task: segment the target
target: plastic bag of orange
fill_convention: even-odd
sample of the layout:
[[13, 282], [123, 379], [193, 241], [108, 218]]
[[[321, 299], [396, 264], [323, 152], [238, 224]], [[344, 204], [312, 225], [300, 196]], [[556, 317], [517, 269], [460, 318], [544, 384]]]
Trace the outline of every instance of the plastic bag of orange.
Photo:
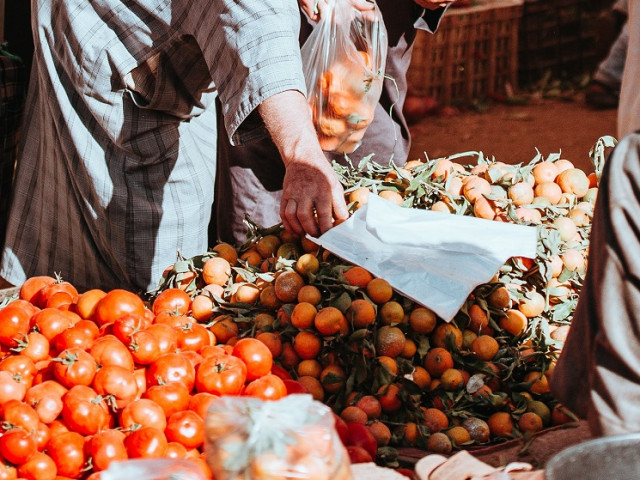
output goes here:
[[321, 147], [327, 152], [352, 153], [360, 144], [366, 129], [373, 119], [374, 111], [381, 95], [388, 40], [380, 9], [374, 3], [373, 10], [358, 11], [349, 0], [329, 0], [319, 20], [301, 50], [309, 104]]
[[306, 394], [293, 394], [276, 401], [265, 401], [252, 397], [241, 397], [223, 396], [213, 401], [209, 409], [206, 420], [206, 444], [205, 449], [208, 463], [216, 480], [263, 480], [279, 478], [293, 478], [301, 480], [352, 480], [349, 457], [335, 429], [335, 421], [332, 411], [325, 405]]

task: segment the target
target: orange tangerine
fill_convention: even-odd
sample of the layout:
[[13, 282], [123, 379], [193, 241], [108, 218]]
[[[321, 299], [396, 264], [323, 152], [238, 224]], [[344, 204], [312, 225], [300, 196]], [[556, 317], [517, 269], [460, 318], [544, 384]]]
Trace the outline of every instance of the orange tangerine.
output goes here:
[[202, 274], [203, 281], [208, 284], [214, 284], [222, 286], [226, 285], [231, 275], [231, 265], [225, 258], [219, 257], [212, 257], [203, 263]]
[[344, 278], [350, 285], [365, 288], [367, 285], [373, 278], [372, 274], [365, 269], [359, 266], [354, 266], [346, 270], [343, 274]]
[[411, 312], [409, 316], [409, 325], [414, 332], [420, 334], [429, 334], [434, 330], [437, 324], [437, 316], [432, 310], [425, 307], [416, 307]]
[[440, 377], [444, 371], [454, 366], [453, 358], [450, 352], [444, 348], [440, 347], [435, 347], [428, 351], [424, 361], [425, 365], [424, 366], [428, 373], [433, 377]]
[[314, 320], [317, 313], [317, 310], [315, 306], [309, 303], [305, 302], [301, 302], [296, 304], [291, 314], [291, 324], [295, 327], [299, 329], [306, 329], [311, 328], [314, 324]]
[[256, 251], [260, 254], [262, 258], [266, 258], [274, 256], [276, 254], [277, 250], [282, 243], [280, 237], [273, 235], [266, 235], [258, 240], [256, 243]]
[[536, 197], [541, 197], [547, 199], [551, 205], [557, 205], [560, 201], [562, 197], [563, 192], [560, 186], [556, 183], [552, 181], [537, 184], [535, 188], [535, 193]]
[[366, 412], [357, 406], [353, 405], [348, 405], [350, 406], [345, 407], [340, 414], [340, 416], [344, 421], [348, 423], [353, 422], [359, 423], [364, 425], [368, 422], [368, 417]]
[[455, 446], [460, 446], [472, 441], [471, 440], [471, 437], [468, 431], [463, 427], [458, 425], [452, 427], [445, 432]]
[[378, 329], [375, 342], [376, 353], [379, 355], [388, 356], [394, 358], [400, 355], [404, 349], [406, 338], [401, 329], [393, 326], [385, 325]]
[[398, 370], [398, 365], [395, 359], [389, 356], [381, 355], [375, 358], [380, 366], [384, 368], [388, 372], [394, 376], [398, 374], [399, 368]]
[[446, 347], [449, 341], [455, 346], [459, 348], [462, 346], [462, 334], [461, 330], [452, 324], [448, 323], [439, 324], [431, 335], [432, 344], [436, 347]]
[[383, 190], [379, 192], [378, 196], [396, 205], [401, 205], [404, 199], [403, 198], [401, 194], [396, 191], [392, 190]]
[[480, 198], [491, 193], [491, 185], [488, 181], [483, 178], [476, 176], [468, 176], [464, 182], [463, 191], [464, 196], [469, 202], [474, 203]]
[[426, 426], [432, 434], [433, 433], [438, 432], [445, 429], [449, 426], [449, 422], [448, 418], [444, 412], [436, 408], [430, 408], [420, 407], [422, 412], [423, 419], [422, 420], [422, 424]]
[[590, 182], [585, 172], [577, 168], [568, 168], [560, 173], [556, 179], [556, 183], [560, 186], [563, 192], [573, 194], [575, 194], [579, 199], [585, 196], [590, 187]]
[[368, 203], [368, 197], [370, 193], [369, 189], [365, 187], [359, 187], [349, 192], [348, 197], [349, 203], [357, 202], [357, 209], [364, 205]]
[[241, 254], [239, 257], [240, 260], [247, 263], [251, 266], [255, 267], [261, 264], [263, 260], [263, 258], [260, 254], [256, 248], [250, 248]]
[[471, 350], [475, 355], [479, 359], [485, 361], [489, 361], [493, 359], [499, 350], [499, 345], [497, 341], [492, 336], [488, 335], [480, 335], [473, 341], [471, 346]]
[[406, 338], [405, 343], [403, 350], [400, 355], [401, 357], [409, 359], [413, 358], [417, 352], [417, 345], [415, 341], [409, 338]]
[[527, 318], [533, 318], [539, 315], [544, 311], [546, 304], [544, 296], [534, 290], [529, 290], [531, 291], [525, 293], [524, 298], [525, 299], [521, 299], [518, 308]]
[[325, 392], [321, 383], [319, 379], [309, 376], [302, 376], [296, 380], [305, 387], [309, 392], [312, 395], [313, 399], [322, 402], [325, 396]]
[[301, 360], [297, 367], [297, 372], [298, 376], [312, 376], [318, 379], [323, 368], [319, 361], [315, 359], [307, 359]]
[[383, 304], [391, 299], [393, 295], [393, 290], [391, 286], [385, 279], [381, 278], [374, 278], [366, 284], [366, 291], [367, 295], [374, 303], [379, 304]]
[[505, 316], [500, 318], [498, 322], [500, 328], [506, 331], [515, 336], [520, 335], [526, 331], [528, 324], [528, 319], [520, 310], [510, 309], [505, 312]]
[[374, 306], [368, 301], [364, 299], [354, 299], [351, 303], [346, 313], [347, 320], [352, 324], [354, 329], [366, 328], [374, 322], [376, 318], [376, 311]]
[[542, 430], [543, 426], [543, 420], [539, 415], [534, 412], [529, 411], [523, 414], [518, 421], [518, 428], [523, 432], [530, 432], [534, 433]]
[[315, 306], [319, 304], [322, 299], [322, 295], [320, 291], [316, 286], [312, 285], [305, 285], [299, 290], [297, 298], [298, 302], [306, 302], [311, 304]]
[[531, 185], [525, 182], [521, 181], [516, 183], [512, 185], [508, 188], [508, 196], [513, 202], [517, 206], [528, 205], [532, 203], [535, 195], [533, 189]]
[[529, 391], [535, 394], [541, 394], [548, 393], [550, 390], [547, 377], [543, 373], [536, 371], [531, 371], [526, 374], [524, 378], [524, 382], [533, 382], [531, 386], [529, 387]]
[[328, 364], [322, 371], [320, 375], [320, 381], [325, 391], [331, 393], [336, 393], [342, 389], [346, 382], [346, 373], [341, 367], [335, 364]]
[[382, 407], [380, 401], [373, 395], [364, 395], [356, 401], [356, 406], [366, 413], [368, 419], [375, 419], [379, 418], [382, 413]]
[[274, 332], [261, 332], [255, 336], [255, 338], [265, 344], [272, 354], [273, 358], [277, 358], [282, 352], [282, 342], [280, 338], [280, 335]]
[[284, 271], [277, 276], [275, 282], [275, 293], [277, 298], [284, 303], [291, 303], [297, 300], [297, 296], [300, 290], [304, 285], [304, 281], [300, 274], [295, 271], [288, 270], [290, 271]]
[[305, 253], [299, 257], [295, 264], [295, 270], [302, 275], [314, 274], [318, 272], [320, 266], [318, 258], [312, 253]]
[[441, 386], [448, 391], [456, 391], [463, 387], [465, 383], [463, 375], [461, 371], [457, 369], [453, 368], [449, 368], [443, 372], [440, 378], [441, 382]]
[[401, 304], [395, 301], [388, 301], [381, 306], [379, 310], [379, 315], [382, 325], [390, 325], [402, 323], [404, 318], [405, 314], [404, 310]]
[[420, 366], [414, 366], [414, 370], [411, 374], [407, 374], [405, 377], [414, 382], [420, 389], [424, 390], [430, 385], [431, 381], [431, 376], [428, 371], [424, 368]]
[[381, 447], [386, 446], [391, 442], [392, 433], [388, 426], [382, 422], [377, 420], [370, 423], [368, 427], [371, 432], [376, 440], [377, 447]]
[[514, 422], [509, 413], [505, 412], [494, 412], [487, 420], [491, 436], [495, 438], [510, 438], [513, 434]]
[[304, 330], [297, 333], [293, 340], [293, 348], [297, 355], [302, 359], [312, 359], [317, 357], [320, 352], [322, 346], [322, 342], [320, 338], [312, 332]]
[[428, 450], [436, 454], [449, 454], [452, 450], [452, 443], [450, 437], [444, 433], [440, 432], [437, 432], [430, 435], [427, 441], [427, 445], [426, 446]]
[[225, 242], [221, 242], [216, 245], [212, 250], [217, 253], [219, 257], [221, 257], [227, 260], [231, 266], [236, 265], [238, 258], [238, 254], [236, 249], [231, 245]]
[[481, 306], [474, 302], [469, 308], [468, 312], [469, 318], [469, 322], [467, 328], [476, 333], [486, 330], [489, 326], [489, 319], [486, 312], [482, 308]]
[[274, 285], [268, 285], [261, 290], [259, 299], [261, 304], [270, 309], [277, 309], [283, 304], [276, 295], [276, 290]]
[[546, 182], [553, 182], [557, 176], [559, 172], [557, 166], [553, 162], [547, 161], [543, 161], [534, 166], [532, 172], [536, 184], [540, 184]]
[[348, 324], [346, 318], [339, 309], [331, 306], [327, 306], [320, 309], [315, 316], [314, 323], [315, 328], [323, 335], [328, 336], [338, 334], [346, 334], [348, 331]]

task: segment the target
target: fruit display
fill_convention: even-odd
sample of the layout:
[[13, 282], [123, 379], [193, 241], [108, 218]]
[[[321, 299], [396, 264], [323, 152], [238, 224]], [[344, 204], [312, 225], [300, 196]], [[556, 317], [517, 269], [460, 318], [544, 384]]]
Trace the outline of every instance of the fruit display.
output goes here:
[[536, 259], [512, 258], [502, 266], [490, 282], [477, 286], [451, 323], [394, 291], [386, 280], [347, 263], [305, 238], [296, 238], [278, 226], [264, 228], [250, 224], [250, 238], [239, 249], [221, 242], [197, 257], [181, 258], [166, 270], [159, 288], [143, 297], [124, 290], [78, 292], [70, 282], [47, 276], [29, 278], [20, 288], [18, 298], [6, 298], [0, 306], [0, 418], [4, 430], [0, 438], [0, 478], [54, 479], [56, 475], [72, 478], [95, 478], [115, 460], [162, 457], [194, 460], [208, 477], [212, 475], [204, 453], [206, 411], [216, 397], [245, 395], [264, 400], [278, 400], [291, 393], [307, 393], [332, 408], [335, 427], [353, 463], [375, 460], [380, 464], [396, 466], [398, 448], [411, 447], [438, 453], [528, 436], [547, 427], [576, 420], [575, 416], [551, 397], [549, 379], [569, 328], [586, 269], [590, 227], [605, 143], [601, 140], [593, 150], [594, 172], [585, 173], [557, 155], [535, 158], [527, 165], [508, 165], [474, 151], [446, 158], [411, 161], [401, 168], [364, 163], [356, 167], [336, 167], [352, 210], [361, 207], [372, 194], [408, 207], [537, 226], [538, 250]]

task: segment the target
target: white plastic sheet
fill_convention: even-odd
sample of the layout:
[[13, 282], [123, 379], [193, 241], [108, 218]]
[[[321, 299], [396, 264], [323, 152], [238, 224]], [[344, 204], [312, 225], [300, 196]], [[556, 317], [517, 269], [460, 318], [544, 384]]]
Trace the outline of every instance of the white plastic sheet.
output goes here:
[[537, 230], [533, 227], [438, 212], [400, 207], [375, 195], [369, 195], [368, 203], [360, 208], [346, 221], [330, 230], [318, 238], [312, 240], [343, 259], [367, 269], [374, 275], [385, 279], [399, 292], [432, 310], [446, 321], [451, 321], [475, 287], [490, 280], [503, 264], [512, 256], [536, 258]]

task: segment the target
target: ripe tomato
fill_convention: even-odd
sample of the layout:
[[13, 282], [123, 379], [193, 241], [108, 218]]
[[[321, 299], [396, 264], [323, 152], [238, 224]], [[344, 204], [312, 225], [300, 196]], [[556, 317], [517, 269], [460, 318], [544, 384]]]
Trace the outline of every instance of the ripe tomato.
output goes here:
[[55, 283], [56, 279], [50, 276], [35, 276], [27, 278], [20, 288], [19, 293], [19, 298], [24, 300], [30, 302], [34, 295], [45, 286]]
[[77, 385], [70, 389], [62, 398], [63, 405], [62, 414], [62, 418], [70, 430], [85, 435], [92, 435], [101, 430], [108, 428], [110, 421], [110, 414], [106, 402], [95, 390], [90, 387], [82, 385]]
[[85, 444], [85, 450], [86, 454], [91, 460], [94, 472], [101, 471], [107, 469], [110, 463], [114, 461], [122, 461], [127, 460], [127, 451], [124, 444], [125, 434], [119, 430], [109, 429], [98, 433], [92, 436]]
[[72, 303], [78, 300], [78, 291], [70, 282], [56, 280], [55, 283], [48, 284], [41, 288], [31, 299], [32, 303], [41, 308], [45, 308], [50, 299], [57, 293], [66, 293], [71, 297]]
[[178, 411], [186, 410], [189, 406], [190, 394], [190, 390], [181, 382], [170, 382], [151, 386], [143, 393], [143, 398], [147, 398], [153, 401], [160, 406], [163, 410], [166, 418]]
[[55, 480], [57, 473], [57, 468], [55, 463], [48, 454], [40, 452], [36, 452], [24, 463], [18, 466], [18, 476], [27, 480]]
[[287, 395], [287, 388], [283, 380], [272, 374], [267, 374], [248, 383], [244, 391], [244, 395], [255, 397], [264, 400], [277, 400]]
[[55, 347], [57, 351], [62, 351], [68, 348], [75, 347], [79, 347], [85, 350], [89, 350], [99, 335], [99, 330], [97, 326], [93, 321], [82, 319], [70, 328], [68, 328], [56, 336], [55, 341]]
[[119, 412], [119, 421], [120, 427], [126, 430], [135, 427], [153, 427], [163, 431], [166, 427], [167, 423], [165, 413], [161, 406], [151, 399], [141, 398], [130, 403]]
[[94, 315], [97, 304], [101, 299], [105, 297], [107, 293], [100, 289], [93, 289], [83, 292], [85, 293], [80, 294], [72, 310], [84, 319], [91, 319]]
[[58, 475], [73, 478], [80, 478], [83, 473], [83, 469], [87, 460], [84, 450], [84, 437], [80, 434], [76, 432], [60, 432], [52, 436], [47, 447], [47, 452], [56, 465]]
[[290, 379], [283, 379], [287, 391], [287, 395], [296, 394], [308, 394], [310, 393], [307, 387], [306, 387], [301, 383], [296, 380]]
[[185, 314], [188, 312], [191, 302], [190, 296], [185, 292], [176, 288], [172, 288], [165, 290], [156, 297], [153, 303], [152, 308], [154, 315], [158, 315], [159, 313], [167, 311], [181, 314]]
[[39, 422], [38, 425], [32, 435], [36, 443], [37, 451], [44, 451], [51, 437], [50, 430], [48, 426], [42, 422]]
[[0, 371], [0, 405], [1, 405], [12, 399], [20, 400], [21, 401], [24, 399], [28, 386], [18, 375], [15, 375], [7, 371]]
[[149, 366], [146, 373], [147, 383], [148, 386], [157, 385], [161, 383], [174, 382], [182, 382], [190, 392], [193, 389], [195, 377], [195, 369], [189, 360], [184, 356], [179, 353], [168, 353], [161, 356]]
[[377, 453], [377, 443], [374, 436], [366, 425], [356, 422], [347, 422], [347, 426], [349, 432], [347, 444], [362, 447], [370, 454], [372, 458], [375, 458]]
[[27, 308], [25, 304], [29, 303], [20, 299], [10, 303], [0, 311], [0, 344], [9, 347], [14, 347], [18, 346], [18, 342], [28, 334], [30, 326], [30, 320], [33, 314], [30, 308]]
[[115, 289], [110, 291], [97, 303], [93, 317], [97, 324], [101, 326], [114, 322], [123, 315], [130, 314], [144, 315], [145, 311], [145, 305], [141, 298], [135, 294], [126, 290], [120, 289]]
[[78, 385], [90, 385], [92, 382], [97, 370], [97, 365], [95, 359], [88, 353], [78, 347], [73, 347], [62, 352], [54, 360], [53, 372], [56, 379], [63, 385], [68, 388]]
[[130, 336], [134, 333], [146, 329], [151, 323], [149, 319], [144, 315], [130, 314], [126, 314], [118, 319], [113, 323], [112, 332], [113, 335], [124, 344], [128, 346], [130, 342]]
[[40, 421], [39, 417], [35, 409], [23, 401], [12, 399], [2, 405], [2, 421], [6, 424], [21, 428], [30, 433], [36, 430]]
[[30, 358], [35, 363], [49, 358], [50, 348], [49, 340], [45, 336], [38, 332], [30, 332], [23, 339], [19, 341], [17, 346], [11, 349], [12, 351]]
[[164, 432], [152, 427], [144, 427], [130, 433], [125, 439], [125, 446], [127, 450], [128, 458], [159, 458], [164, 456], [167, 448], [168, 443]]
[[160, 324], [170, 326], [174, 328], [179, 328], [189, 324], [194, 320], [186, 315], [177, 313], [170, 311], [163, 311], [156, 315], [153, 321], [154, 324]]
[[99, 369], [94, 378], [93, 384], [94, 388], [99, 395], [109, 397], [110, 403], [115, 401], [115, 406], [120, 410], [135, 399], [138, 393], [138, 386], [133, 369], [129, 369], [116, 365], [106, 365]]
[[134, 371], [134, 361], [130, 351], [125, 344], [124, 344], [113, 335], [108, 334], [97, 338], [94, 343], [89, 352], [97, 364], [103, 367], [109, 365], [114, 365], [119, 366], [131, 371]]
[[74, 324], [75, 317], [71, 315], [75, 315], [79, 320], [79, 316], [70, 312], [61, 311], [55, 308], [44, 308], [33, 316], [32, 321], [38, 331], [42, 334], [51, 342], [53, 342], [56, 336]]
[[205, 431], [204, 421], [196, 412], [189, 410], [173, 413], [167, 421], [166, 427], [164, 431], [166, 437], [169, 442], [177, 442], [182, 444], [188, 449], [198, 448], [204, 443]]
[[247, 368], [243, 361], [239, 358], [234, 356], [223, 354], [217, 354], [204, 359], [200, 364], [197, 371], [195, 387], [198, 392], [207, 392], [216, 395], [239, 395], [243, 390], [247, 375]]
[[270, 373], [273, 363], [273, 359], [272, 354], [268, 347], [262, 342], [254, 338], [242, 338], [234, 345], [232, 354], [242, 360], [247, 365], [247, 380], [253, 380]]
[[20, 465], [28, 460], [37, 450], [36, 443], [33, 437], [24, 430], [20, 428], [14, 428], [7, 431], [0, 437], [0, 455], [5, 459], [15, 465]]
[[165, 452], [165, 457], [173, 459], [182, 459], [186, 458], [187, 454], [187, 449], [181, 444], [177, 442], [168, 442], [166, 451]]
[[0, 458], [0, 480], [17, 480], [18, 476], [16, 467], [5, 461], [4, 459]]
[[4, 358], [0, 363], [0, 371], [7, 371], [12, 374], [17, 376], [30, 387], [37, 372], [37, 369], [32, 359], [27, 356], [19, 355], [11, 355]]
[[188, 409], [193, 411], [197, 413], [202, 419], [205, 419], [209, 408], [211, 404], [218, 396], [207, 392], [200, 392], [195, 394], [190, 397], [189, 402]]
[[141, 365], [148, 365], [154, 362], [160, 355], [160, 348], [158, 338], [152, 333], [145, 330], [140, 330], [132, 333], [129, 338], [128, 347], [131, 353], [132, 357], [136, 364]]
[[[28, 389], [24, 397], [24, 402], [34, 408], [38, 414], [42, 422], [48, 424], [56, 418], [62, 409], [62, 397], [68, 390], [55, 380], [47, 380], [39, 384], [35, 384]], [[55, 409], [52, 405], [56, 405]], [[52, 399], [54, 403], [51, 403]]]
[[68, 292], [61, 291], [55, 293], [49, 297], [45, 305], [43, 305], [47, 308], [55, 308], [61, 310], [70, 310], [72, 307], [74, 301], [74, 297]]
[[211, 344], [211, 339], [209, 330], [199, 323], [190, 322], [177, 330], [178, 332], [177, 338], [178, 342], [178, 348], [183, 351], [190, 351], [199, 352], [202, 348]]
[[177, 345], [177, 332], [175, 328], [165, 324], [154, 323], [147, 328], [146, 331], [154, 335], [158, 341], [159, 354], [162, 355], [175, 352]]

